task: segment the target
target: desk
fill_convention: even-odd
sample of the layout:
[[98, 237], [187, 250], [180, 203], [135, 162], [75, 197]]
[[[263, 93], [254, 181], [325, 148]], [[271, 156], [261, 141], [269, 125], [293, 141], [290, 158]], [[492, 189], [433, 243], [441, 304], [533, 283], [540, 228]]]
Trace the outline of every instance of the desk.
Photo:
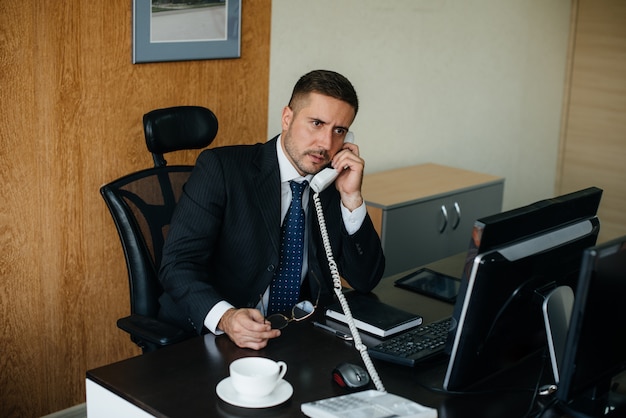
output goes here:
[[[361, 363], [360, 355], [349, 343], [316, 328], [308, 320], [301, 323], [291, 323], [279, 338], [270, 342], [265, 349], [258, 351], [237, 348], [226, 336], [204, 335], [154, 352], [88, 371], [87, 376], [87, 410], [90, 418], [119, 416], [156, 417], [288, 417], [301, 416], [300, 407], [302, 403], [347, 393], [331, 381], [331, 372], [334, 366], [343, 361]], [[410, 368], [373, 360], [387, 391], [439, 409], [439, 417], [485, 417], [522, 416], [528, 405], [530, 393], [504, 391], [489, 395], [458, 397], [448, 396], [426, 389], [422, 385], [441, 388], [447, 359], [430, 361], [415, 368]], [[293, 396], [284, 404], [268, 409], [245, 409], [232, 406], [219, 399], [215, 392], [216, 385], [229, 374], [228, 367], [233, 360], [247, 356], [261, 356], [284, 361], [289, 365], [285, 378], [294, 388]], [[422, 315], [426, 323], [451, 315], [452, 306], [393, 286], [394, 279], [401, 276], [393, 276], [383, 280], [374, 292], [380, 299]], [[428, 267], [459, 277], [464, 261], [464, 253]], [[532, 387], [535, 376], [526, 372], [506, 382], [510, 385]]]

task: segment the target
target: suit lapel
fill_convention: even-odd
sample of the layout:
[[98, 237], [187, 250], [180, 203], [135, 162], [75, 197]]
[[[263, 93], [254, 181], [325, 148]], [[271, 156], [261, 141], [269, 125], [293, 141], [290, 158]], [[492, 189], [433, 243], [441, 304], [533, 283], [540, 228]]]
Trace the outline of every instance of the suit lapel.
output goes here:
[[254, 160], [258, 172], [253, 179], [257, 203], [263, 218], [271, 244], [277, 253], [279, 252], [280, 240], [280, 178], [277, 155], [276, 154], [276, 137], [258, 148], [258, 155]]

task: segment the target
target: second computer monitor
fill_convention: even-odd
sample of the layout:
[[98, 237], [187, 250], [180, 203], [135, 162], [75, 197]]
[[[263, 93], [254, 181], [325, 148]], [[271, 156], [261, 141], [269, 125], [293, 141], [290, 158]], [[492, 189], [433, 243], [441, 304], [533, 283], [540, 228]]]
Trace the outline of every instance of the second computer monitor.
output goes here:
[[[469, 262], [463, 277], [464, 287], [457, 300], [448, 346], [450, 358], [443, 386], [449, 390], [465, 390], [477, 383], [517, 363], [546, 345], [546, 333], [542, 312], [543, 297], [556, 287], [564, 285], [574, 287], [577, 280], [583, 250], [595, 244], [599, 230], [599, 221], [595, 215], [601, 194], [601, 189], [592, 188], [499, 215], [498, 222], [487, 223], [482, 238], [489, 238], [486, 242], [478, 239], [469, 252]], [[559, 207], [568, 209], [559, 212]]]
[[599, 416], [610, 410], [617, 408], [612, 416], [624, 416], [626, 412], [626, 394], [622, 385], [621, 392], [613, 391], [613, 379], [626, 368], [626, 236], [587, 249], [584, 253], [580, 275], [575, 294], [575, 298], [562, 366], [561, 377], [556, 396], [562, 403], [572, 409], [590, 416]]

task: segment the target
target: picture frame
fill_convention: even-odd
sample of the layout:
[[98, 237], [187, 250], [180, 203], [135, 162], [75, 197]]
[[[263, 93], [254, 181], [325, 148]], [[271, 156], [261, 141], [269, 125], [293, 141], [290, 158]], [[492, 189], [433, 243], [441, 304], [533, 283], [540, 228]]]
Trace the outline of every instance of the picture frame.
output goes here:
[[132, 64], [154, 62], [240, 58], [241, 25], [241, 0], [199, 0], [173, 4], [170, 0], [162, 7], [163, 0], [133, 0], [133, 37]]

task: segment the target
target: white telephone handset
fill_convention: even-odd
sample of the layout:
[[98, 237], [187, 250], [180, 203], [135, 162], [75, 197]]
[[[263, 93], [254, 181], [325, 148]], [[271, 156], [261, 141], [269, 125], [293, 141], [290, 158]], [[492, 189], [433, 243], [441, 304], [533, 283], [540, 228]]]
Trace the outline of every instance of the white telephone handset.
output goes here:
[[[331, 184], [332, 184], [339, 174], [339, 172], [331, 167], [329, 167], [322, 170], [317, 174], [314, 177], [311, 181], [310, 186], [314, 192], [319, 193], [327, 188]], [[354, 143], [354, 135], [350, 130], [346, 135], [344, 142]]]

